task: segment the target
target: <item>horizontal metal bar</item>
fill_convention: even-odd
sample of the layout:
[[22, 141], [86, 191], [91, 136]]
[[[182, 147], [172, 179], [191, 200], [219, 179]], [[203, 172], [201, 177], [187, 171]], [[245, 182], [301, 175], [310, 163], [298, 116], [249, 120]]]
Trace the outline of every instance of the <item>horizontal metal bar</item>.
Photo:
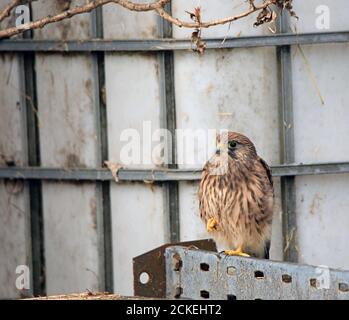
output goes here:
[[[26, 168], [6, 167], [4, 168], [0, 168], [0, 178], [21, 179], [32, 179], [55, 180], [72, 180], [105, 181], [114, 180], [114, 179], [110, 171], [106, 169], [91, 169], [79, 168], [69, 169], [47, 168], [34, 167]], [[196, 171], [192, 170], [184, 170], [166, 169], [158, 170], [126, 169], [120, 169], [117, 174], [119, 181], [165, 181], [188, 180], [196, 180], [200, 178], [201, 170]]]
[[271, 167], [273, 176], [281, 177], [290, 176], [314, 175], [325, 174], [334, 174], [349, 173], [349, 162], [343, 162], [339, 163], [330, 163], [308, 164], [292, 164], [273, 166]]
[[[0, 52], [16, 51], [23, 52], [29, 51], [42, 52], [95, 52], [100, 51], [104, 52], [133, 51], [157, 51], [180, 50], [188, 50], [192, 48], [192, 42], [188, 39], [155, 39], [133, 40], [103, 40], [99, 39], [70, 41], [50, 40], [16, 40], [6, 39], [0, 41]], [[279, 34], [264, 36], [241, 37], [229, 38], [224, 41], [221, 39], [205, 39], [208, 49], [237, 48], [276, 46], [304, 44], [339, 43], [349, 42], [349, 30], [342, 32], [313, 33], [295, 34]]]
[[[71, 169], [48, 168], [36, 167], [0, 167], [0, 180], [5, 178], [12, 179], [65, 180], [70, 180], [105, 181], [114, 180], [110, 171], [102, 168], [96, 169], [77, 168]], [[119, 181], [152, 181], [156, 182], [169, 181], [190, 181], [199, 180], [201, 176], [201, 169], [157, 169], [153, 170], [149, 169], [120, 169], [118, 172]], [[349, 173], [349, 162], [341, 163], [304, 164], [296, 164], [272, 166], [272, 172], [274, 177], [291, 176]]]

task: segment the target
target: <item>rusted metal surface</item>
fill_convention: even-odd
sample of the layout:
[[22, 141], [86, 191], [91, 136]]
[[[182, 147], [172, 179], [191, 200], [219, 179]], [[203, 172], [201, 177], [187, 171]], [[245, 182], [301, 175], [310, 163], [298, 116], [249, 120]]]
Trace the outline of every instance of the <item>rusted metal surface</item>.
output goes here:
[[[134, 258], [133, 261], [134, 289], [134, 294], [137, 296], [151, 297], [164, 298], [166, 294], [166, 269], [165, 258], [164, 254], [167, 247], [177, 245], [175, 244], [166, 244], [146, 253]], [[202, 240], [183, 242], [177, 244], [178, 245], [209, 251], [217, 251], [217, 249], [214, 241], [210, 239]], [[148, 282], [144, 283], [141, 282], [141, 274], [148, 274]], [[174, 263], [177, 269], [181, 269], [181, 262], [178, 258]]]
[[[232, 256], [177, 246], [172, 246], [165, 251], [166, 268], [167, 298], [237, 300], [273, 300], [296, 299], [315, 300], [336, 299], [345, 300], [349, 299], [349, 271], [337, 270], [322, 266], [312, 266], [266, 260]], [[179, 266], [178, 261], [183, 262]]]
[[348, 209], [349, 207], [349, 199], [348, 195], [349, 185], [349, 174], [339, 176], [333, 175], [296, 178], [297, 194], [297, 204], [299, 212], [297, 216], [297, 220], [299, 243], [298, 249], [300, 253], [299, 263], [311, 264], [325, 264], [331, 267], [338, 268], [349, 269], [348, 231], [349, 221]]

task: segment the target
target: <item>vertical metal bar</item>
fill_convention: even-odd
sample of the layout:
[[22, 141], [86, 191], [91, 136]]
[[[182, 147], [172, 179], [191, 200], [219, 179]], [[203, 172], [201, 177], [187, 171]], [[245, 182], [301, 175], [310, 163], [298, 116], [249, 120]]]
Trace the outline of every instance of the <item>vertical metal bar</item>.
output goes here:
[[[112, 238], [111, 215], [110, 192], [110, 181], [97, 182], [97, 190], [99, 201], [99, 213], [97, 218], [99, 239], [99, 260], [100, 277], [101, 281], [100, 285], [100, 289], [109, 292], [113, 292]], [[92, 54], [93, 64], [94, 65], [95, 85], [96, 120], [99, 149], [97, 158], [101, 167], [108, 158], [108, 147], [107, 124], [107, 114], [105, 96], [105, 61], [104, 52], [97, 52]], [[92, 17], [93, 37], [103, 39], [103, 13], [101, 7], [93, 11]]]
[[[293, 107], [292, 68], [291, 46], [287, 45], [277, 48], [279, 71], [280, 95], [279, 110], [280, 118], [281, 152], [281, 163], [287, 164], [294, 163], [295, 159], [294, 125], [293, 112]], [[295, 176], [281, 177], [281, 192], [282, 200], [283, 222], [283, 233], [284, 255], [284, 261], [298, 262], [297, 232], [296, 205]], [[289, 32], [289, 15], [284, 12], [280, 18], [279, 32], [284, 33]]]
[[[173, 51], [168, 51], [159, 53], [160, 71], [161, 106], [162, 110], [161, 115], [161, 127], [170, 131], [172, 138], [172, 143], [169, 144], [170, 148], [168, 151], [169, 153], [169, 158], [173, 161], [167, 166], [173, 169], [177, 168], [176, 160], [177, 156], [176, 151], [176, 139], [175, 141], [176, 121], [175, 92], [174, 83], [174, 55]], [[170, 242], [180, 242], [179, 204], [178, 188], [179, 188], [178, 182], [172, 181], [174, 182], [167, 182], [164, 186], [166, 194], [166, 208], [165, 212], [168, 214], [168, 218], [170, 234]], [[171, 24], [159, 17], [158, 24], [158, 28], [159, 36], [163, 38], [172, 38], [172, 24]], [[171, 4], [167, 4], [165, 8], [167, 12], [171, 12]]]
[[[24, 298], [27, 297], [33, 297], [34, 293], [33, 283], [34, 283], [33, 271], [32, 242], [32, 225], [31, 221], [32, 217], [30, 203], [31, 205], [30, 196], [30, 180], [26, 180], [28, 181], [24, 181], [24, 187], [26, 191], [24, 194], [26, 204], [25, 211], [26, 211], [25, 218], [25, 242], [26, 258], [25, 263], [31, 271], [30, 278], [30, 284], [29, 289], [20, 293], [20, 296]], [[20, 104], [22, 107], [21, 115], [22, 127], [22, 139], [24, 147], [24, 162], [27, 167], [29, 162], [28, 139], [27, 102], [25, 86], [25, 77], [24, 56], [21, 52], [19, 55], [18, 53], [19, 71], [19, 82], [20, 100]]]
[[[45, 264], [44, 245], [43, 209], [42, 208], [42, 182], [39, 180], [29, 180], [30, 213], [31, 235], [31, 252], [32, 276], [33, 286], [32, 291], [34, 296], [46, 294]], [[40, 152], [38, 115], [38, 110], [35, 65], [35, 53], [23, 53], [23, 72], [24, 78], [22, 81], [23, 92], [25, 96], [26, 122], [27, 132], [27, 140], [28, 166], [40, 166]], [[33, 35], [32, 31], [28, 31], [23, 34], [25, 39], [31, 39]], [[32, 9], [30, 5], [30, 13], [32, 16]]]

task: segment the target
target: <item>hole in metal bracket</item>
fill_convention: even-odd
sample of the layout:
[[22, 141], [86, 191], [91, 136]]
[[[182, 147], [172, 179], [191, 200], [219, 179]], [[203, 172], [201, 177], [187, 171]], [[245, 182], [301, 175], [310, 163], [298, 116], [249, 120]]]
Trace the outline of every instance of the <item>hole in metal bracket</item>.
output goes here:
[[258, 270], [254, 272], [254, 275], [256, 279], [264, 279], [264, 272], [263, 272], [259, 270]]
[[177, 287], [175, 293], [174, 298], [178, 299], [179, 298], [180, 298], [183, 293], [183, 288], [181, 287]]
[[237, 300], [237, 299], [236, 295], [230, 294], [227, 295], [227, 300]]
[[283, 274], [282, 277], [282, 282], [287, 283], [291, 283], [292, 281], [292, 276], [291, 276], [287, 274]]
[[150, 278], [149, 274], [146, 272], [142, 272], [139, 277], [139, 282], [142, 284], [147, 284], [149, 282]]
[[200, 292], [200, 296], [205, 299], [208, 299], [209, 297], [209, 292], [204, 290], [201, 290]]
[[338, 286], [338, 290], [342, 292], [349, 292], [349, 284], [345, 283], [339, 283]]
[[209, 271], [209, 265], [206, 263], [200, 263], [200, 269], [203, 271]]
[[234, 266], [231, 266], [227, 267], [227, 274], [231, 276], [232, 276], [236, 275], [236, 268]]
[[318, 287], [317, 280], [318, 279], [313, 278], [308, 282], [310, 282], [310, 286], [314, 288], [317, 288]]
[[179, 254], [177, 253], [175, 253], [172, 258], [173, 268], [174, 271], [180, 271], [183, 265], [183, 263]]

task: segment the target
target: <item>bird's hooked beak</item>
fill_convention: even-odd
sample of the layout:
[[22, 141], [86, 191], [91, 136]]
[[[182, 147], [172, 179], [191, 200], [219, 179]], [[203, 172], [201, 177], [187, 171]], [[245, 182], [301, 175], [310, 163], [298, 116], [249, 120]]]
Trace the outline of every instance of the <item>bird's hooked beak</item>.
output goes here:
[[228, 152], [228, 150], [227, 143], [219, 142], [217, 145], [216, 151], [216, 155], [221, 155], [219, 154], [224, 153]]

